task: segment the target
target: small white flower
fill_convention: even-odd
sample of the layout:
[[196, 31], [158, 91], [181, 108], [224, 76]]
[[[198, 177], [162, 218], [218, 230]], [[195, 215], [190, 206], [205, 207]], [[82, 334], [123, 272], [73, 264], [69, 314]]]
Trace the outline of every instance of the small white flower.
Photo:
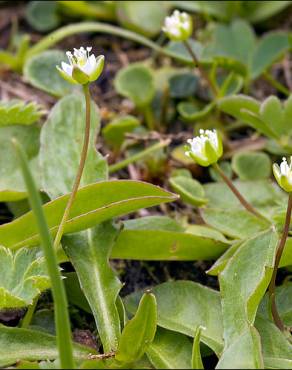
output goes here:
[[191, 18], [188, 14], [184, 12], [180, 12], [176, 9], [171, 16], [165, 18], [165, 22], [163, 27], [162, 28], [163, 32], [168, 36], [170, 40], [175, 41], [185, 41], [191, 36], [193, 27]]
[[200, 135], [194, 138], [187, 141], [190, 147], [186, 150], [185, 154], [193, 159], [197, 163], [202, 166], [208, 166], [211, 164], [216, 163], [223, 153], [223, 149], [221, 137], [216, 130], [201, 130], [199, 131]]
[[101, 55], [96, 58], [94, 54], [89, 55], [93, 47], [88, 47], [86, 48], [82, 47], [78, 49], [74, 48], [73, 54], [69, 51], [66, 52], [69, 62], [69, 64], [64, 62], [61, 63], [61, 68], [57, 66], [58, 71], [59, 71], [63, 78], [67, 80], [72, 83], [79, 84], [86, 84], [90, 82], [95, 81], [100, 75], [103, 69], [104, 63], [104, 57], [105, 56]]
[[276, 179], [279, 185], [287, 192], [292, 192], [292, 157], [290, 157], [290, 164], [288, 164], [287, 160], [284, 156], [280, 165], [280, 166], [277, 164], [273, 164], [273, 172]]

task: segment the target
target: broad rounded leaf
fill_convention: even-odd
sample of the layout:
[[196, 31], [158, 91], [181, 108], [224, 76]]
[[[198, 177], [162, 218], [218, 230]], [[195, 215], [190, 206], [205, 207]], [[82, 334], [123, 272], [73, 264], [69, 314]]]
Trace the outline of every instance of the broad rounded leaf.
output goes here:
[[152, 75], [151, 70], [145, 66], [141, 64], [133, 64], [119, 71], [115, 79], [115, 87], [118, 93], [132, 100], [137, 107], [144, 107], [150, 104], [154, 96], [155, 92], [154, 83], [154, 79]]
[[[221, 306], [219, 292], [190, 281], [177, 281], [164, 283], [153, 288], [153, 292], [157, 300], [158, 314], [158, 325], [164, 328], [194, 337], [196, 327], [201, 326], [206, 328], [202, 333], [201, 340], [211, 348], [219, 355], [223, 347], [223, 333], [221, 311]], [[126, 307], [131, 313], [135, 312], [141, 293], [134, 293], [126, 297]]]
[[[40, 160], [42, 189], [49, 195], [51, 199], [71, 192], [79, 164], [83, 141], [85, 125], [85, 98], [80, 94], [71, 94], [58, 101], [51, 111], [47, 121], [42, 127], [40, 139], [41, 145], [39, 156]], [[107, 165], [105, 160], [95, 148], [95, 143], [100, 124], [100, 119], [97, 106], [92, 101], [91, 106], [91, 128], [89, 148], [85, 165], [81, 181], [82, 186], [102, 180], [106, 179], [107, 175]]]
[[48, 93], [58, 97], [68, 94], [72, 89], [73, 85], [63, 79], [57, 70], [55, 65], [60, 65], [62, 61], [66, 61], [67, 58], [64, 52], [57, 50], [49, 50], [33, 56], [27, 60], [24, 66], [24, 75], [28, 82], [33, 86]]
[[138, 1], [135, 2], [131, 1], [118, 1], [116, 4], [117, 9], [116, 10], [119, 23], [124, 27], [149, 37], [154, 36], [160, 32], [164, 19], [166, 15], [166, 8], [165, 4], [160, 2]]
[[26, 10], [26, 18], [28, 22], [34, 29], [38, 31], [43, 32], [49, 31], [58, 26], [60, 20], [56, 10], [58, 5], [56, 1], [32, 1], [27, 4]]
[[192, 205], [197, 206], [201, 206], [209, 202], [205, 196], [205, 192], [203, 186], [196, 180], [191, 178], [187, 178], [182, 176], [178, 176], [170, 178], [169, 182], [173, 190], [180, 195], [182, 200]]
[[234, 171], [239, 177], [242, 180], [256, 180], [268, 178], [270, 177], [272, 164], [270, 159], [268, 155], [264, 153], [260, 152], [239, 152], [233, 156], [232, 161], [232, 167]]

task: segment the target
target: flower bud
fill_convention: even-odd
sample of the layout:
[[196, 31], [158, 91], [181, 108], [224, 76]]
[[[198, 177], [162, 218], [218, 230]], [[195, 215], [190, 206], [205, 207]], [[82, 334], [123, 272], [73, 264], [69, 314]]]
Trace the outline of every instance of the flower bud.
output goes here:
[[94, 54], [90, 55], [91, 47], [86, 48], [82, 47], [79, 49], [74, 49], [73, 55], [70, 51], [66, 52], [69, 62], [69, 64], [62, 62], [60, 67], [56, 66], [62, 77], [71, 83], [75, 84], [79, 84], [83, 85], [93, 81], [97, 80], [102, 72], [104, 65], [104, 57], [105, 56], [101, 55], [96, 58]]
[[212, 130], [204, 130], [200, 129], [200, 135], [194, 138], [187, 141], [190, 146], [187, 149], [185, 153], [188, 157], [192, 158], [195, 162], [202, 166], [206, 167], [212, 164], [216, 163], [223, 153], [223, 147], [221, 138], [219, 134], [216, 130], [210, 131]]
[[279, 165], [275, 163], [274, 165], [273, 163], [273, 172], [276, 179], [280, 187], [289, 193], [292, 192], [292, 157], [290, 157], [290, 163], [288, 166], [287, 160], [284, 156], [282, 162], [279, 167]]
[[191, 36], [193, 28], [192, 21], [191, 17], [186, 13], [184, 12], [180, 12], [176, 9], [171, 16], [165, 18], [165, 22], [163, 28], [162, 27], [163, 32], [167, 35], [170, 40], [175, 41], [185, 41]]

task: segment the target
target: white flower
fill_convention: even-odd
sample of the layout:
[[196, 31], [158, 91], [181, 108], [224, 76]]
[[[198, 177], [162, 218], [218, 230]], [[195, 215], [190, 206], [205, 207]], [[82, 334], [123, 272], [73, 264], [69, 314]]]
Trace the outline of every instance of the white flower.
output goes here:
[[216, 163], [223, 153], [223, 149], [221, 137], [216, 130], [210, 131], [212, 130], [204, 130], [200, 129], [200, 135], [194, 138], [187, 141], [190, 147], [188, 147], [185, 154], [193, 159], [197, 163], [202, 166], [208, 166], [211, 164]]
[[61, 63], [61, 68], [57, 66], [58, 71], [59, 71], [63, 78], [67, 80], [72, 83], [79, 84], [86, 84], [90, 82], [95, 81], [100, 75], [103, 69], [104, 63], [104, 57], [105, 56], [101, 55], [96, 58], [94, 54], [89, 55], [93, 47], [88, 47], [86, 48], [82, 47], [78, 49], [74, 48], [73, 54], [69, 51], [66, 52], [69, 62], [69, 64], [64, 62]]
[[185, 41], [191, 36], [193, 27], [191, 18], [188, 14], [184, 12], [180, 12], [176, 9], [171, 16], [165, 18], [165, 22], [163, 27], [162, 28], [163, 32], [173, 41]]
[[281, 165], [280, 166], [277, 164], [273, 164], [273, 172], [276, 179], [279, 185], [287, 192], [292, 192], [292, 157], [290, 157], [290, 164], [287, 163], [287, 159], [283, 156]]

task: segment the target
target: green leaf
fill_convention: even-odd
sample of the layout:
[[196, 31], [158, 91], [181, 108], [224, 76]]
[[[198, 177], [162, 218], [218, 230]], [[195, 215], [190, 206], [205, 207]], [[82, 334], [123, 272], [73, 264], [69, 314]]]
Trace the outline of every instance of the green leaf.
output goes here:
[[[41, 140], [40, 159], [42, 187], [49, 195], [51, 199], [62, 195], [71, 192], [80, 160], [80, 155], [82, 148], [85, 125], [85, 98], [80, 94], [72, 94], [60, 99], [51, 111], [47, 121], [42, 128], [40, 140]], [[95, 142], [100, 124], [100, 117], [96, 106], [92, 101], [91, 110], [91, 131], [89, 148], [86, 162], [81, 181], [81, 186], [89, 184], [100, 180], [104, 180], [107, 176], [107, 165], [104, 159], [95, 149]]]
[[50, 31], [59, 25], [60, 20], [57, 11], [57, 1], [45, 1], [47, 2], [39, 1], [32, 1], [27, 4], [26, 9], [26, 19], [30, 25], [36, 30], [42, 32]]
[[[222, 305], [225, 348], [220, 363], [220, 368], [232, 368], [237, 366], [244, 360], [244, 364], [252, 364], [253, 368], [259, 368], [260, 364], [260, 342], [258, 334], [253, 326], [258, 306], [267, 288], [271, 278], [278, 238], [276, 232], [270, 230], [259, 234], [243, 243], [241, 245], [230, 259], [225, 269], [219, 275], [220, 288], [222, 299]], [[238, 354], [237, 358], [234, 354]]]
[[223, 353], [215, 369], [263, 369], [264, 365], [261, 350], [261, 339], [259, 334], [256, 329], [251, 325], [250, 328], [246, 329], [238, 338], [233, 341], [230, 345]]
[[191, 178], [187, 178], [182, 176], [170, 177], [169, 182], [173, 190], [180, 195], [181, 199], [187, 203], [196, 206], [201, 206], [207, 203], [208, 200], [205, 197], [205, 192], [203, 186], [196, 180]]
[[135, 2], [129, 1], [117, 1], [115, 5], [116, 5], [116, 12], [119, 22], [122, 26], [131, 30], [142, 34], [149, 37], [152, 37], [156, 35], [160, 32], [164, 19], [167, 15], [166, 11], [166, 7], [164, 3], [144, 1]]
[[245, 95], [239, 95], [234, 95], [225, 97], [219, 100], [217, 104], [218, 108], [224, 112], [231, 115], [237, 119], [246, 123], [261, 133], [269, 137], [277, 138], [277, 136], [270, 126], [258, 118], [260, 107], [260, 103], [255, 99]]
[[267, 1], [263, 2], [261, 1], [257, 1], [255, 2], [249, 3], [247, 9], [246, 15], [248, 20], [253, 23], [256, 23], [264, 21], [269, 18], [269, 17], [274, 16], [280, 12], [291, 4], [291, 1]]
[[218, 258], [226, 249], [228, 242], [221, 234], [217, 235], [204, 235], [195, 229], [187, 233], [181, 232], [162, 230], [155, 227], [151, 229], [146, 229], [122, 230], [117, 239], [112, 251], [111, 258], [142, 260], [208, 260]]
[[[283, 199], [283, 195], [278, 190], [269, 180], [245, 181], [237, 181], [239, 180], [233, 182], [242, 195], [255, 207], [264, 210], [268, 209], [270, 207], [278, 207], [278, 203]], [[219, 182], [217, 183], [209, 183], [204, 185], [206, 196], [209, 200], [208, 207], [213, 208], [220, 208], [224, 209], [233, 208], [242, 208], [238, 200], [224, 182]]]
[[241, 180], [258, 180], [268, 178], [270, 177], [272, 164], [270, 159], [268, 155], [264, 153], [260, 152], [239, 152], [234, 155], [232, 159], [232, 168], [234, 172], [238, 175]]
[[[292, 282], [287, 282], [282, 285], [277, 287], [275, 296], [276, 304], [279, 314], [281, 318], [286, 326], [292, 326]], [[258, 311], [258, 315], [266, 319], [270, 319], [269, 298], [267, 293], [261, 303]]]
[[92, 312], [87, 300], [82, 290], [81, 289], [79, 281], [76, 272], [72, 272], [63, 274], [66, 278], [64, 280], [64, 284], [66, 289], [66, 293], [68, 300], [71, 304], [76, 306], [80, 308], [87, 313], [92, 314]]
[[116, 149], [119, 149], [122, 145], [125, 139], [125, 134], [132, 132], [134, 129], [140, 125], [140, 122], [135, 116], [127, 115], [125, 116], [117, 117], [106, 125], [102, 130], [102, 134], [105, 139], [107, 143]]
[[189, 97], [194, 95], [197, 89], [198, 85], [198, 78], [191, 73], [183, 72], [185, 73], [180, 73], [172, 75], [169, 80], [169, 92], [171, 97], [180, 99]]
[[14, 99], [7, 102], [5, 101], [0, 101], [0, 126], [17, 125], [30, 125], [37, 122], [39, 120], [43, 113], [41, 110], [41, 106], [33, 102], [28, 103], [17, 99]]
[[102, 223], [93, 229], [89, 229], [81, 233], [65, 236], [62, 243], [64, 249], [75, 269], [80, 283], [81, 288], [85, 295], [92, 310], [105, 354], [116, 350], [118, 345], [121, 330], [119, 316], [115, 302], [122, 285], [112, 270], [109, 264], [109, 258], [114, 240], [119, 232], [110, 223]]
[[124, 229], [129, 230], [160, 230], [169, 231], [180, 232], [184, 231], [184, 228], [176, 221], [172, 218], [165, 216], [145, 216], [147, 217], [143, 217], [127, 220], [123, 222]]
[[39, 250], [35, 248], [30, 250], [23, 248], [14, 253], [10, 250], [2, 246], [0, 246], [0, 298], [0, 309], [9, 308], [24, 307], [32, 304], [34, 298], [42, 292], [50, 287], [50, 280], [48, 276], [43, 257], [38, 256]]
[[196, 330], [195, 332], [193, 344], [192, 353], [192, 369], [204, 369], [204, 367], [202, 361], [200, 350], [200, 344], [201, 332], [203, 328], [199, 326]]
[[239, 62], [247, 69], [247, 63], [251, 60], [256, 44], [256, 40], [254, 32], [252, 28], [246, 21], [238, 19], [234, 19], [230, 25], [219, 24], [215, 26], [214, 32], [213, 39], [212, 43], [208, 45], [204, 51], [204, 56], [215, 58], [226, 57], [234, 61]]
[[146, 351], [153, 340], [155, 336], [157, 324], [157, 306], [155, 297], [151, 292], [146, 292], [142, 297], [135, 315], [125, 326], [121, 336], [117, 353], [115, 357], [116, 360], [123, 363], [131, 363], [140, 359]]
[[253, 56], [250, 67], [251, 71], [251, 78], [256, 79], [276, 61], [280, 58], [283, 57], [284, 53], [288, 51], [290, 47], [288, 33], [286, 32], [271, 32], [262, 38], [258, 44]]
[[160, 328], [158, 328], [153, 342], [150, 345], [147, 351], [147, 356], [155, 369], [191, 369], [191, 363], [192, 347], [190, 342], [186, 336], [176, 332], [170, 331]]
[[[220, 297], [218, 292], [211, 289], [190, 281], [176, 281], [164, 283], [153, 288], [153, 292], [157, 300], [158, 314], [158, 325], [164, 328], [184, 334], [189, 336], [194, 337], [194, 329], [201, 325], [206, 328], [202, 333], [201, 340], [218, 354], [220, 353], [223, 347], [223, 334]], [[137, 307], [138, 300], [142, 293], [134, 293], [126, 297], [126, 307], [131, 313], [135, 312], [135, 307]]]
[[27, 198], [26, 189], [21, 173], [17, 156], [11, 142], [11, 138], [16, 138], [22, 145], [29, 159], [31, 168], [34, 173], [39, 173], [37, 156], [39, 149], [39, 135], [40, 129], [35, 126], [24, 127], [20, 126], [12, 126], [8, 127], [1, 127], [0, 132], [0, 201], [14, 201]]
[[33, 86], [37, 88], [50, 94], [58, 97], [63, 96], [72, 91], [73, 85], [62, 78], [56, 68], [56, 65], [60, 65], [62, 61], [66, 61], [67, 58], [64, 52], [59, 50], [48, 50], [36, 55], [31, 57], [25, 62], [24, 69], [24, 75], [27, 81]]
[[215, 103], [213, 102], [204, 106], [203, 108], [199, 107], [195, 102], [181, 102], [177, 105], [177, 109], [179, 113], [183, 120], [184, 120], [191, 123], [198, 120], [205, 118], [213, 109], [215, 105]]
[[227, 209], [207, 208], [202, 211], [202, 216], [205, 222], [209, 225], [213, 227], [221, 232], [226, 235], [233, 238], [243, 239], [251, 236], [270, 227], [270, 224], [264, 220], [260, 219], [244, 209], [240, 210], [236, 209]]
[[[137, 210], [141, 208], [153, 206], [162, 203], [177, 200], [175, 195], [151, 184], [127, 180], [122, 180], [118, 181], [105, 181], [89, 185], [79, 189], [68, 220], [65, 227], [65, 234], [80, 231], [94, 226], [102, 222]], [[32, 211], [11, 222], [0, 226], [0, 244], [13, 249], [18, 249], [24, 246], [30, 246], [39, 244], [39, 236], [37, 226]], [[52, 236], [55, 235], [69, 197], [68, 193], [44, 205], [43, 207]]]
[[261, 335], [262, 347], [265, 368], [282, 369], [292, 369], [292, 346], [287, 339], [283, 333], [271, 322], [260, 317], [257, 317], [255, 325]]
[[151, 70], [147, 67], [141, 64], [137, 63], [136, 64], [132, 64], [120, 70], [116, 76], [114, 83], [116, 89], [118, 93], [132, 100], [137, 107], [144, 107], [150, 104], [154, 97], [155, 92], [154, 83], [154, 79]]
[[234, 255], [235, 251], [239, 248], [242, 243], [242, 241], [240, 241], [233, 244], [227, 249], [225, 253], [221, 255], [207, 272], [210, 275], [218, 276], [220, 272], [222, 272], [226, 266], [231, 257]]
[[[42, 332], [25, 329], [0, 326], [0, 367], [2, 368], [10, 366], [21, 360], [33, 361], [54, 360], [58, 358], [58, 352], [56, 342], [56, 337]], [[85, 359], [90, 354], [97, 353], [94, 349], [76, 344], [74, 344], [74, 355], [75, 359]]]

